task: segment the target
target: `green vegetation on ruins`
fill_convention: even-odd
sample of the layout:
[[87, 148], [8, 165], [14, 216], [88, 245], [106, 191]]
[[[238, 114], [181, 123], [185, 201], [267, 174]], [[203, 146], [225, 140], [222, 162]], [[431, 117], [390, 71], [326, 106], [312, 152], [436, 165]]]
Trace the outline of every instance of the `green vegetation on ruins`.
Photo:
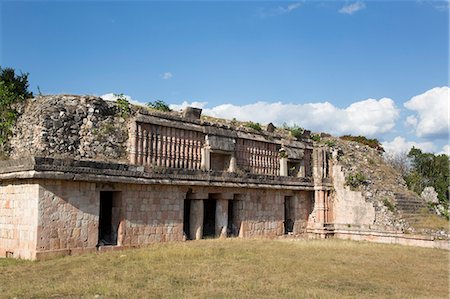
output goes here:
[[252, 129], [257, 131], [260, 132], [262, 131], [262, 128], [260, 123], [256, 122], [249, 121], [245, 123], [245, 126]]
[[345, 184], [351, 188], [353, 190], [357, 189], [357, 188], [366, 183], [367, 179], [365, 175], [360, 172], [358, 172], [354, 174], [350, 174], [346, 176]]
[[442, 205], [441, 212], [448, 220], [449, 218], [449, 214], [448, 212], [450, 196], [449, 192], [450, 170], [450, 166], [449, 157], [444, 154], [437, 155], [430, 153], [424, 153], [419, 149], [413, 147], [410, 151], [407, 156], [410, 160], [410, 169], [404, 174], [404, 178], [407, 184], [409, 189], [419, 194], [421, 194], [425, 187], [433, 187], [437, 193], [439, 202], [431, 205]]
[[361, 144], [363, 144], [375, 149], [382, 151], [384, 151], [384, 150], [380, 142], [376, 139], [371, 139], [364, 136], [360, 136], [344, 135], [345, 136], [341, 136], [340, 139], [344, 140], [357, 142]]
[[448, 252], [444, 250], [339, 240], [265, 240], [219, 239], [174, 243], [162, 243], [139, 249], [60, 258], [36, 262], [6, 259], [0, 259], [0, 293], [6, 298], [94, 297], [107, 298], [115, 297], [124, 298], [181, 298], [185, 297], [218, 298], [362, 298], [447, 298], [449, 289]]
[[294, 123], [294, 124], [290, 126], [285, 123], [284, 123], [282, 127], [289, 132], [291, 136], [297, 139], [300, 139], [305, 130], [301, 127], [298, 125]]
[[32, 92], [28, 91], [29, 84], [28, 81], [28, 73], [23, 73], [18, 76], [13, 68], [0, 68], [0, 157], [6, 155], [8, 150], [7, 147], [7, 141], [12, 132], [12, 129], [19, 114], [18, 105], [26, 99], [33, 96]]
[[121, 117], [126, 118], [131, 115], [131, 110], [129, 101], [126, 98], [123, 93], [119, 94], [114, 94], [116, 97], [117, 108]]
[[172, 110], [167, 103], [162, 100], [155, 100], [155, 101], [147, 103], [147, 106], [152, 109], [164, 112], [171, 112]]

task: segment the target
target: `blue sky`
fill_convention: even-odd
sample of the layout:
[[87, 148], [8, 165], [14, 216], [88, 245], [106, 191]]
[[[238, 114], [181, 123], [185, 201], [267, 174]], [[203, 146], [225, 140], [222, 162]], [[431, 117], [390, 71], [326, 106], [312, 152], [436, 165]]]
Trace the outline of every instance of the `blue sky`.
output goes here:
[[36, 92], [38, 85], [44, 94], [65, 93], [102, 95], [112, 93], [123, 93], [140, 102], [162, 99], [171, 104], [196, 104], [212, 115], [248, 119], [264, 122], [271, 116], [275, 122], [297, 123], [315, 130], [330, 131], [335, 134], [363, 134], [383, 140], [387, 147], [402, 148], [415, 144], [438, 153], [448, 142], [448, 105], [449, 65], [449, 18], [448, 1], [377, 1], [227, 2], [205, 1], [201, 2], [39, 1], [2, 1], [1, 6], [1, 44], [0, 65], [12, 67], [30, 73], [31, 89]]

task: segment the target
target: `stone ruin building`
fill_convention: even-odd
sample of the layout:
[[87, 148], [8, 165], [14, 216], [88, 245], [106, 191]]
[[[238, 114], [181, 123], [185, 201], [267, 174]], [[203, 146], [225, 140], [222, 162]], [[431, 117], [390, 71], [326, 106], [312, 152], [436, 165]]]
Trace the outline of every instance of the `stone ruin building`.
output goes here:
[[[60, 95], [38, 97], [27, 102], [16, 124], [10, 143], [10, 157], [0, 163], [0, 257], [35, 259], [93, 251], [143, 246], [156, 242], [195, 240], [204, 238], [247, 237], [336, 237], [394, 242], [402, 235], [397, 228], [381, 223], [376, 206], [364, 198], [360, 192], [350, 190], [344, 183], [344, 175], [328, 147], [314, 145], [307, 130], [297, 139], [271, 126], [259, 131], [235, 124], [231, 121], [218, 121], [201, 118], [201, 109], [187, 108], [181, 113], [165, 113], [133, 105], [130, 111], [124, 111], [114, 102], [109, 102], [96, 97]], [[359, 228], [348, 233], [350, 227]]]

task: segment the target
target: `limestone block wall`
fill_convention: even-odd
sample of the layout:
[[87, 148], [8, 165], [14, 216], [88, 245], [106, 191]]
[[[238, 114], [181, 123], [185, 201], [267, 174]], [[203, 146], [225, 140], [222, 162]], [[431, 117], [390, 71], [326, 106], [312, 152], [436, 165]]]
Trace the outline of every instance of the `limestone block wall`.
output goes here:
[[36, 182], [30, 181], [10, 181], [10, 182], [0, 182], [0, 257], [11, 257], [27, 259], [34, 259], [36, 253], [37, 231], [37, 211], [39, 190], [39, 186]]
[[[115, 226], [118, 246], [140, 246], [157, 242], [185, 240], [185, 206], [188, 195], [193, 190], [188, 186], [153, 185], [68, 181], [46, 179], [33, 182], [17, 182], [13, 185], [4, 183], [0, 187], [0, 256], [6, 256], [8, 252], [13, 252], [14, 257], [32, 259], [50, 252], [61, 252], [67, 255], [72, 249], [94, 250], [101, 240], [101, 211], [105, 193], [112, 195], [106, 199], [113, 202], [110, 212], [110, 220]], [[286, 217], [285, 202], [288, 198], [292, 204], [289, 218], [293, 220], [293, 234], [300, 234], [304, 232], [312, 209], [312, 191], [267, 190], [241, 188], [237, 189], [210, 187], [203, 187], [200, 193], [206, 195], [205, 200], [217, 200], [217, 206], [222, 208], [221, 215], [223, 222], [220, 235], [227, 235], [228, 200], [233, 200], [233, 225], [239, 229], [239, 237], [276, 237], [284, 234]], [[207, 213], [213, 213], [209, 217], [217, 217], [217, 210]]]
[[254, 237], [258, 236], [269, 237], [275, 237], [285, 234], [285, 229], [284, 225], [285, 219], [285, 202], [287, 196], [292, 200], [291, 212], [293, 223], [293, 234], [297, 235], [305, 232], [309, 217], [312, 211], [312, 192], [308, 191], [291, 192], [272, 190], [254, 190], [247, 190], [246, 195], [242, 196], [243, 202], [243, 211], [240, 237]]
[[93, 248], [98, 244], [99, 234], [100, 191], [110, 191], [120, 193], [120, 206], [117, 207], [122, 218], [119, 227], [118, 245], [127, 246], [137, 246], [162, 241], [178, 241], [183, 240], [183, 205], [186, 192], [182, 192], [178, 187], [151, 185], [142, 185], [106, 184], [52, 180], [48, 180], [42, 183], [39, 204], [38, 238], [37, 247], [38, 251], [50, 251], [75, 248]]
[[95, 183], [65, 181], [57, 180], [46, 180], [41, 182], [41, 189], [38, 206], [38, 234], [37, 251], [44, 251], [75, 248], [88, 248], [96, 246], [98, 239], [99, 196]]
[[183, 211], [187, 188], [174, 186], [156, 185], [123, 185], [118, 188], [124, 190], [122, 196], [125, 213], [125, 224], [123, 230], [123, 238], [122, 245], [128, 246], [135, 245], [143, 245], [155, 242], [172, 241], [180, 241], [184, 240], [183, 231]]
[[308, 225], [308, 222], [311, 217], [313, 211], [314, 205], [313, 196], [314, 198], [314, 191], [299, 191], [301, 192], [296, 192], [294, 197], [295, 207], [294, 212], [295, 210], [295, 221], [293, 230], [294, 234], [300, 234], [305, 233], [306, 229]]
[[374, 224], [375, 220], [375, 208], [371, 202], [367, 202], [360, 191], [354, 191], [350, 190], [350, 187], [345, 185], [345, 176], [340, 165], [334, 165], [332, 169], [333, 181], [335, 190], [333, 206], [334, 216], [334, 222], [336, 226], [343, 225], [355, 225], [368, 227]]
[[251, 237], [260, 236], [273, 237], [284, 234], [284, 196], [279, 192], [268, 190], [251, 190], [246, 195], [243, 204], [243, 221], [241, 225], [241, 231], [240, 235], [243, 237]]

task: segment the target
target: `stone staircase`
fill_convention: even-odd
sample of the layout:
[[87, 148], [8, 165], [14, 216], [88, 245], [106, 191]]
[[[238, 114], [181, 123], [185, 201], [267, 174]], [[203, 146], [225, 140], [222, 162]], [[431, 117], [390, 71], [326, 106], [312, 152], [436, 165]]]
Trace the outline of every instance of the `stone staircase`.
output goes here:
[[415, 214], [428, 210], [428, 207], [424, 200], [423, 200], [418, 196], [414, 194], [402, 193], [395, 193], [395, 205], [397, 209], [398, 212], [404, 215], [413, 214]]
[[407, 222], [411, 226], [419, 230], [427, 220], [431, 217], [437, 217], [431, 209], [430, 209], [425, 201], [417, 195], [412, 193], [395, 193], [395, 206], [400, 218]]

